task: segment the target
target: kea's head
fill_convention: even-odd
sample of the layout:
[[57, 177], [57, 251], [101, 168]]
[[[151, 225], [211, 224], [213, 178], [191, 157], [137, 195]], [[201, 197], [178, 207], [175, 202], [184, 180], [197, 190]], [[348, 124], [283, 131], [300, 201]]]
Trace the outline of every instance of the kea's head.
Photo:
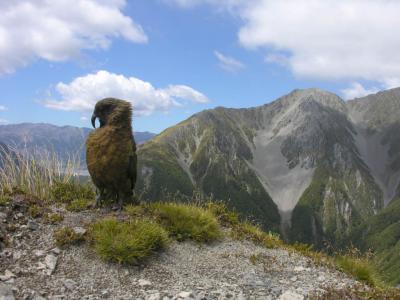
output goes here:
[[106, 98], [97, 102], [91, 119], [91, 123], [95, 129], [95, 121], [97, 117], [100, 123], [100, 127], [107, 125], [131, 126], [132, 112], [132, 107], [130, 102], [113, 98]]

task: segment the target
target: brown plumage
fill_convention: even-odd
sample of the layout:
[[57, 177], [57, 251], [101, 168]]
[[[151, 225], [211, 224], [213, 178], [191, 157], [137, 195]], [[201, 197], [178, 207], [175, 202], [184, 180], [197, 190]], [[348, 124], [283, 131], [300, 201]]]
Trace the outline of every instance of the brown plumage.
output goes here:
[[100, 127], [94, 130], [88, 137], [86, 143], [86, 154], [87, 166], [93, 182], [99, 190], [99, 194], [96, 200], [96, 207], [103, 200], [116, 197], [120, 210], [122, 207], [122, 203], [132, 200], [132, 192], [136, 183], [137, 169], [137, 163], [136, 146], [132, 132], [132, 108], [130, 103], [126, 101], [113, 98], [106, 98], [96, 103], [92, 118], [92, 124], [95, 129], [95, 121], [97, 117], [100, 123]]

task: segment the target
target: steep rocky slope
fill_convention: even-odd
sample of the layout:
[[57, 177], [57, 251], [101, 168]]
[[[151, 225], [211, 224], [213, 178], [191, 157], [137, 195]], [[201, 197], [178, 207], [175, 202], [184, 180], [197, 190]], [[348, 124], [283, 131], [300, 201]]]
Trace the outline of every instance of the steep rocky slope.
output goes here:
[[167, 193], [173, 194], [178, 191], [186, 196], [198, 191], [218, 199], [229, 201], [231, 205], [246, 216], [253, 216], [267, 228], [276, 230], [281, 216], [283, 233], [289, 238], [322, 246], [325, 241], [338, 245], [346, 242], [352, 229], [380, 211], [398, 193], [400, 176], [400, 131], [398, 126], [400, 118], [400, 88], [346, 102], [334, 94], [315, 89], [295, 91], [266, 105], [247, 109], [218, 108], [202, 112], [177, 125], [166, 130], [152, 141], [139, 148], [140, 173], [139, 188], [144, 199], [159, 199], [161, 187]]

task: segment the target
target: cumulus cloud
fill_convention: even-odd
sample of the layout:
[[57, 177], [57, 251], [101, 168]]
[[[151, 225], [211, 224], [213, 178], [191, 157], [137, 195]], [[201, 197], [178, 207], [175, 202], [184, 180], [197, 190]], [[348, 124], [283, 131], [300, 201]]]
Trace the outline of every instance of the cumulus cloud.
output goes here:
[[344, 99], [348, 100], [363, 97], [372, 94], [376, 93], [381, 89], [374, 87], [368, 89], [366, 88], [361, 84], [357, 82], [353, 82], [350, 87], [341, 90], [342, 96], [343, 94]]
[[168, 111], [171, 107], [184, 105], [186, 102], [203, 103], [210, 101], [206, 96], [190, 87], [185, 85], [169, 85], [168, 87], [159, 89], [155, 87], [150, 83], [134, 77], [126, 77], [123, 75], [111, 73], [104, 70], [95, 73], [76, 78], [69, 83], [60, 82], [55, 86], [55, 90], [59, 95], [61, 99], [50, 99], [43, 101], [44, 105], [49, 108], [68, 111], [91, 111], [98, 100], [107, 97], [115, 97], [133, 102], [134, 114], [139, 116], [148, 115], [156, 111]]
[[0, 111], [4, 111], [7, 110], [7, 107], [3, 105], [0, 105]]
[[244, 64], [241, 62], [231, 57], [223, 55], [223, 54], [217, 51], [214, 51], [214, 53], [218, 60], [219, 64], [219, 65], [221, 68], [230, 72], [234, 72], [239, 71], [239, 70], [244, 68]]
[[121, 12], [127, 0], [78, 0], [74, 1], [62, 0], [51, 1], [47, 0], [15, 0], [13, 1], [0, 1], [0, 74], [10, 73], [38, 58], [53, 61], [64, 61], [79, 56], [82, 50], [99, 48], [104, 49], [109, 47], [113, 38], [121, 37], [134, 43], [146, 43], [148, 38], [139, 24], [135, 23], [132, 19]]
[[242, 19], [243, 23], [238, 33], [238, 38], [241, 45], [249, 49], [259, 49], [265, 53], [266, 61], [286, 66], [296, 77], [327, 80], [348, 80], [353, 81], [366, 80], [379, 82], [383, 88], [399, 86], [400, 80], [400, 37], [397, 33], [400, 29], [400, 1], [394, 0], [265, 0], [234, 1], [224, 0], [220, 1], [208, 0], [169, 0], [181, 7], [190, 7], [200, 3], [213, 5], [218, 9], [222, 6], [232, 9], [234, 13]]

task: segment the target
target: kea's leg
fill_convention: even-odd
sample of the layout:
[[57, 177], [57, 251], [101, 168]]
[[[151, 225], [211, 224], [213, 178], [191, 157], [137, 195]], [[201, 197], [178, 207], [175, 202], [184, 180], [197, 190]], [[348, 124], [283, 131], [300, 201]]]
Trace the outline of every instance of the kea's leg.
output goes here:
[[99, 193], [96, 197], [96, 201], [95, 206], [97, 208], [101, 206], [101, 202], [105, 200], [106, 198], [106, 194], [104, 189], [99, 189]]
[[118, 192], [117, 197], [117, 205], [116, 209], [119, 211], [121, 211], [124, 203], [130, 203], [132, 198], [132, 191], [128, 191], [130, 192]]

